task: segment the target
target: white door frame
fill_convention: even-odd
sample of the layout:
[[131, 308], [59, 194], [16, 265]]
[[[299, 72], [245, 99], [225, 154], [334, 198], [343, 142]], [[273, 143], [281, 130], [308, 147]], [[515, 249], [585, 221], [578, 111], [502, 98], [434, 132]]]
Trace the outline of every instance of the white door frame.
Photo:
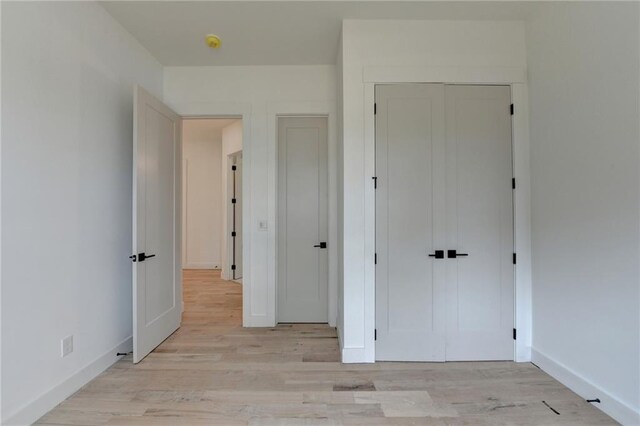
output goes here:
[[[517, 254], [517, 263], [515, 267], [515, 278], [514, 323], [517, 330], [517, 339], [514, 346], [514, 360], [518, 362], [527, 362], [531, 360], [531, 330], [532, 326], [531, 287], [531, 239], [529, 125], [528, 120], [528, 94], [526, 76], [526, 70], [522, 68], [410, 67], [365, 67], [363, 71], [364, 93], [364, 105], [373, 105], [375, 101], [375, 84], [413, 83], [478, 84], [510, 85], [514, 113], [512, 120], [513, 172], [517, 184], [513, 195], [514, 209], [514, 247]], [[375, 359], [375, 267], [373, 261], [365, 263], [365, 353], [369, 354], [366, 358]], [[371, 177], [375, 175], [375, 117], [373, 107], [365, 108], [364, 125], [364, 166], [365, 173], [364, 182], [371, 182]], [[375, 194], [373, 185], [366, 185], [364, 198], [365, 212], [365, 259], [373, 259], [375, 252]]]
[[[172, 109], [184, 119], [221, 119], [230, 118], [242, 120], [243, 134], [243, 158], [248, 166], [251, 141], [251, 104], [225, 102], [221, 103], [201, 102], [189, 103], [167, 103]], [[243, 273], [242, 293], [243, 307], [243, 327], [253, 326], [250, 307], [251, 295], [251, 271], [250, 267], [245, 267]], [[250, 201], [250, 185], [244, 185], [242, 194], [243, 210], [243, 223], [250, 223], [251, 206]], [[251, 246], [249, 233], [244, 232], [243, 237], [243, 261], [246, 265], [250, 265]], [[250, 182], [250, 168], [243, 166], [243, 182]]]
[[328, 324], [335, 328], [337, 320], [337, 193], [337, 145], [336, 118], [334, 106], [330, 103], [324, 102], [290, 102], [273, 105], [269, 108], [269, 129], [270, 147], [274, 147], [268, 161], [272, 161], [274, 173], [269, 176], [269, 186], [274, 188], [275, 202], [269, 206], [269, 222], [274, 224], [274, 230], [270, 234], [269, 247], [273, 249], [273, 263], [269, 262], [269, 290], [273, 289], [274, 301], [274, 314], [277, 313], [277, 287], [278, 253], [277, 249], [278, 235], [278, 196], [277, 182], [278, 178], [278, 119], [282, 117], [322, 117], [327, 119], [328, 179], [328, 237], [327, 241], [328, 259]]
[[[328, 268], [327, 275], [328, 279], [327, 286], [327, 317], [329, 325], [334, 327], [337, 319], [337, 280], [336, 287], [332, 293], [331, 268], [331, 254], [337, 255], [337, 240], [332, 233], [331, 223], [330, 219], [331, 213], [330, 209], [332, 193], [330, 189], [331, 178], [329, 173], [331, 169], [330, 164], [331, 160], [329, 156], [331, 152], [331, 132], [335, 130], [330, 127], [329, 118], [329, 114], [292, 114], [284, 113], [275, 115], [275, 170], [274, 177], [276, 181], [275, 201], [274, 205], [275, 209], [275, 220], [273, 221], [275, 230], [275, 283], [276, 323], [278, 320], [278, 264], [279, 229], [278, 212], [279, 201], [278, 174], [280, 170], [278, 162], [279, 139], [278, 130], [278, 120], [281, 118], [303, 118], [307, 117], [327, 119], [327, 194], [327, 240]], [[334, 307], [331, 303], [335, 303]]]

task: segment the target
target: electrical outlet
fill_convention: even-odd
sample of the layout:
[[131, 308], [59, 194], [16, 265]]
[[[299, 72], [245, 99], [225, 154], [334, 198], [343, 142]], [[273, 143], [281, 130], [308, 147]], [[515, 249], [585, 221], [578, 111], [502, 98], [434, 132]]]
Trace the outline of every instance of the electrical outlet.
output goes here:
[[72, 352], [73, 352], [73, 337], [72, 335], [64, 338], [61, 342], [61, 356], [64, 357], [68, 355]]

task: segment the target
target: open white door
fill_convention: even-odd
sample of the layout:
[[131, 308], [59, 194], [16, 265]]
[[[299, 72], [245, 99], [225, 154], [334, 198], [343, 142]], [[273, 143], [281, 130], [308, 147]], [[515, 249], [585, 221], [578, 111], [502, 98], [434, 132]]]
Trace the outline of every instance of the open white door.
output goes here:
[[180, 243], [181, 133], [181, 118], [143, 89], [136, 86], [134, 96], [134, 153], [133, 176], [133, 361], [138, 363], [180, 326], [182, 306], [182, 295]]

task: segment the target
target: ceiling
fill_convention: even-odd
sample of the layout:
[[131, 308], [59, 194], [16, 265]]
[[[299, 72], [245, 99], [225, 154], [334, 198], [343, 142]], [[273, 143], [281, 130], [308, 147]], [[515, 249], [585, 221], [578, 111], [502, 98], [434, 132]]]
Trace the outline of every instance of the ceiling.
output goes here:
[[[165, 66], [294, 65], [335, 64], [342, 19], [457, 19], [500, 20], [526, 19], [535, 7], [532, 2], [503, 1], [499, 2], [411, 1], [236, 1], [106, 1], [100, 3], [110, 14]], [[204, 36], [211, 32], [221, 37], [223, 46], [216, 50], [209, 49], [204, 42]]]

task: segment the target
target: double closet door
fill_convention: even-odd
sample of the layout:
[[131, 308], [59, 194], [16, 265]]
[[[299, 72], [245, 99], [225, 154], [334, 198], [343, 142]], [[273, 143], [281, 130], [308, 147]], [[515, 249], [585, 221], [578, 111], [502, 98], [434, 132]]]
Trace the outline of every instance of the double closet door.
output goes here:
[[376, 85], [376, 360], [416, 361], [513, 360], [514, 293], [512, 171], [510, 91], [509, 86], [488, 86], [425, 84]]

